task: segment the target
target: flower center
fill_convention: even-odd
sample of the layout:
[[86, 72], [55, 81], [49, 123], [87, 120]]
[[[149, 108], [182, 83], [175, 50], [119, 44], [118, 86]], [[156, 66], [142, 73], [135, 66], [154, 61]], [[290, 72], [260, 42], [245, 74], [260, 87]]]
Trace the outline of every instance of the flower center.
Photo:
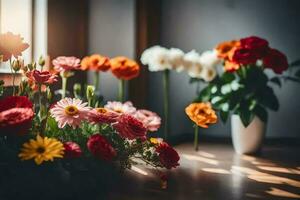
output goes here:
[[73, 106], [74, 105], [70, 105], [65, 108], [65, 113], [70, 116], [72, 116], [78, 114], [78, 110], [77, 107]]
[[123, 110], [120, 108], [116, 109], [113, 110], [118, 113], [123, 113]]
[[108, 111], [104, 108], [98, 108], [96, 109], [98, 113], [102, 113], [103, 114], [107, 112]]
[[45, 152], [45, 148], [41, 146], [37, 148], [36, 151], [37, 153], [41, 154]]

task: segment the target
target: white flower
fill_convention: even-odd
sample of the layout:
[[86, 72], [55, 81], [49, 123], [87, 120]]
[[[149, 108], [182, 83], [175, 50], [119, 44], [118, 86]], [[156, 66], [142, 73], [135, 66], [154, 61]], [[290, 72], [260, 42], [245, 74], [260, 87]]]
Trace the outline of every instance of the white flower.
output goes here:
[[145, 50], [142, 54], [141, 58], [141, 62], [145, 65], [148, 65], [150, 71], [162, 71], [168, 69], [172, 69], [172, 66], [170, 62], [169, 61], [169, 50], [163, 47], [158, 46], [154, 46], [150, 48]]
[[124, 103], [116, 101], [108, 101], [106, 105], [105, 104], [104, 108], [115, 112], [121, 114], [134, 114], [136, 111], [136, 109], [130, 101], [128, 101]]
[[202, 65], [202, 66], [207, 67], [215, 68], [220, 62], [221, 60], [218, 58], [216, 50], [211, 50], [213, 51], [206, 51], [202, 53], [200, 57], [200, 61]]
[[201, 75], [203, 67], [202, 66], [200, 60], [200, 55], [194, 50], [191, 51], [184, 55], [184, 61], [185, 69], [186, 69], [189, 76], [193, 78], [201, 78]]
[[184, 52], [181, 50], [177, 48], [171, 48], [169, 51], [169, 57], [168, 59], [173, 69], [174, 69], [178, 72], [180, 72], [184, 70], [185, 68], [184, 62], [183, 60], [184, 56]]
[[204, 68], [203, 69], [201, 75], [201, 77], [204, 81], [209, 82], [211, 81], [216, 77], [217, 73], [215, 68], [211, 67], [206, 67]]

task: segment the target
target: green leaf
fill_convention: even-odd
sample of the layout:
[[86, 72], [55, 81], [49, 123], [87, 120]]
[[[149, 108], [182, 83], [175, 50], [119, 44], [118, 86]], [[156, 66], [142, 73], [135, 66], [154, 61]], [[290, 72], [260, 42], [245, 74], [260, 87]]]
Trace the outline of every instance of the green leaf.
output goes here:
[[270, 109], [276, 111], [279, 109], [279, 102], [275, 94], [274, 93], [273, 89], [267, 86], [268, 87], [262, 88], [262, 89], [258, 94], [258, 102], [264, 106], [265, 106]]
[[300, 78], [300, 70], [298, 70], [295, 74], [296, 77]]
[[267, 113], [266, 109], [259, 105], [257, 105], [254, 110], [255, 115], [257, 115], [263, 122], [267, 123], [268, 119], [268, 111]]
[[281, 82], [279, 77], [274, 77], [270, 79], [270, 83], [271, 82], [279, 86], [280, 88], [281, 86]]
[[214, 85], [209, 85], [203, 89], [202, 90], [199, 95], [194, 101], [195, 102], [205, 102], [210, 101], [211, 97], [211, 89], [213, 86]]
[[252, 121], [254, 117], [254, 114], [248, 110], [242, 110], [244, 111], [240, 111], [239, 115], [242, 122], [245, 127], [247, 127]]
[[291, 63], [290, 62], [290, 67], [293, 67], [300, 66], [300, 59], [296, 60]]
[[221, 120], [223, 123], [226, 123], [229, 115], [229, 112], [226, 112], [221, 110], [219, 113]]
[[234, 74], [232, 73], [225, 72], [221, 77], [221, 81], [224, 83], [228, 83], [232, 82], [235, 78]]

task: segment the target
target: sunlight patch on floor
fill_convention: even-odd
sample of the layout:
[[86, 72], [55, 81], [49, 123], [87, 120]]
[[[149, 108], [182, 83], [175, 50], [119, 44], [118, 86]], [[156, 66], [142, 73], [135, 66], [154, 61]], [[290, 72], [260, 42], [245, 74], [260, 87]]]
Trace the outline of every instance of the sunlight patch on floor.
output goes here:
[[182, 154], [181, 156], [186, 159], [189, 160], [202, 162], [213, 165], [217, 165], [220, 163], [216, 160], [207, 158], [199, 156], [187, 154]]
[[269, 194], [270, 194], [270, 195], [282, 197], [293, 198], [299, 199], [300, 197], [300, 195], [285, 191], [284, 190], [272, 187], [273, 188], [269, 188], [271, 189], [265, 192]]

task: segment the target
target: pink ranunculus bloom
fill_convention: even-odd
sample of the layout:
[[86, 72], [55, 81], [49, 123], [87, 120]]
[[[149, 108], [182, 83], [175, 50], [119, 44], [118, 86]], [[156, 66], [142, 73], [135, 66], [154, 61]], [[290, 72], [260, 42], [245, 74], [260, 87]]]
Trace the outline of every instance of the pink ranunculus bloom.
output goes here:
[[119, 114], [113, 111], [103, 108], [94, 108], [96, 109], [92, 109], [89, 114], [89, 121], [94, 124], [109, 124], [117, 122], [117, 118], [119, 117]]
[[82, 151], [80, 147], [77, 143], [69, 141], [70, 142], [66, 142], [62, 145], [64, 145], [64, 157], [67, 158], [77, 158], [81, 156], [82, 155]]
[[133, 106], [132, 102], [128, 101], [124, 103], [116, 101], [108, 101], [106, 105], [103, 107], [109, 110], [113, 111], [120, 114], [134, 114], [136, 112], [136, 108]]
[[123, 114], [119, 116], [118, 121], [118, 122], [113, 125], [114, 127], [122, 138], [126, 138], [131, 140], [134, 139], [141, 138], [139, 139], [145, 140], [146, 133], [147, 129], [146, 128], [142, 122], [131, 115], [127, 114]]
[[57, 102], [55, 106], [50, 110], [51, 115], [58, 123], [58, 127], [61, 128], [65, 127], [67, 125], [71, 126], [74, 130], [77, 127], [79, 127], [82, 121], [88, 120], [88, 114], [91, 108], [87, 107], [87, 103], [82, 103], [81, 99], [69, 98], [64, 98]]
[[58, 57], [52, 61], [53, 66], [54, 64], [54, 69], [59, 72], [69, 71], [74, 70], [79, 70], [80, 68], [80, 59], [72, 56], [73, 57], [60, 56]]
[[134, 116], [143, 123], [147, 130], [153, 132], [158, 130], [161, 124], [161, 118], [155, 113], [151, 111], [143, 109], [141, 109], [136, 112]]
[[26, 75], [30, 80], [31, 81], [38, 84], [51, 84], [57, 81], [57, 75], [50, 73], [49, 71], [45, 71], [33, 70], [34, 71], [27, 72]]

